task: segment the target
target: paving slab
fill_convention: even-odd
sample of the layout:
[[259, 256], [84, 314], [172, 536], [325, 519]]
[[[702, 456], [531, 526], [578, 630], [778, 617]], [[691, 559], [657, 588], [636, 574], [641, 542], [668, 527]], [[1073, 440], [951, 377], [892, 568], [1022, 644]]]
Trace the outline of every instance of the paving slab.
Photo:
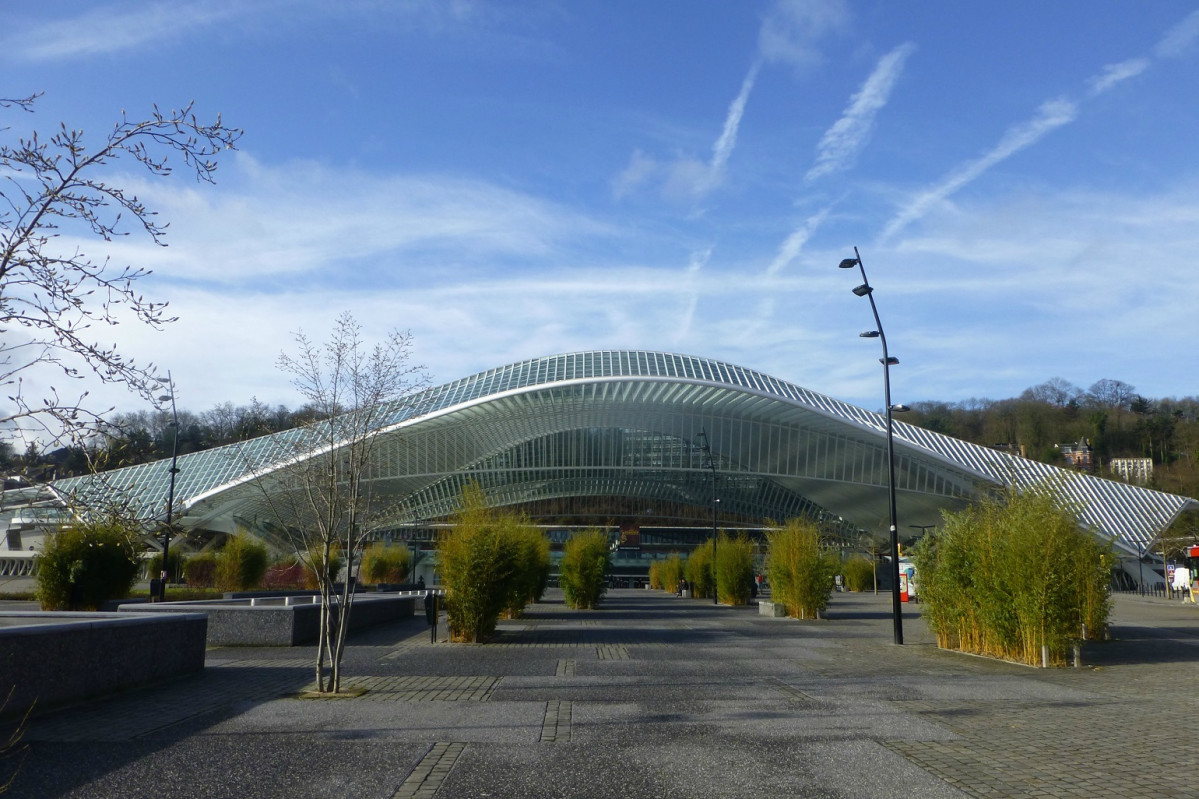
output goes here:
[[1199, 765], [1199, 703], [1190, 689], [1199, 677], [1199, 609], [1159, 600], [1117, 597], [1112, 642], [1085, 647], [1084, 668], [1044, 670], [939, 651], [914, 606], [905, 607], [905, 646], [891, 643], [890, 596], [836, 594], [824, 621], [800, 621], [759, 616], [754, 608], [727, 608], [644, 590], [616, 590], [598, 611], [572, 612], [555, 593], [517, 620], [501, 622], [495, 641], [481, 645], [433, 644], [421, 618], [358, 633], [347, 648], [344, 684], [365, 690], [358, 698], [299, 699], [313, 679], [314, 649], [211, 648], [203, 674], [68, 707], [31, 720], [19, 757], [0, 760], [0, 778], [18, 769], [6, 798], [186, 797], [394, 799], [408, 797], [795, 797], [1192, 796]]

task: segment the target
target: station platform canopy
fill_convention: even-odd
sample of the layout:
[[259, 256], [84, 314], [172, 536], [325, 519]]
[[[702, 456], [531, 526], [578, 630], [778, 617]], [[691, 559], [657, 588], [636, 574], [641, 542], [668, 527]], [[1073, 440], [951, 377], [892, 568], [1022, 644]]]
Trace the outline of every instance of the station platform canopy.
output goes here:
[[[841, 531], [886, 531], [889, 521], [886, 417], [756, 371], [705, 358], [660, 352], [618, 350], [577, 352], [533, 359], [495, 368], [414, 394], [388, 406], [374, 431], [376, 456], [367, 474], [378, 507], [387, 511], [380, 530], [442, 523], [454, 513], [464, 485], [477, 482], [492, 505], [518, 508], [543, 525], [711, 525], [714, 481], [720, 527], [744, 528], [805, 514]], [[1085, 525], [1130, 555], [1142, 552], [1187, 508], [1199, 508], [1195, 500], [1051, 466], [894, 421], [898, 518], [901, 535], [911, 526], [936, 526], [942, 509], [959, 509], [996, 489], [1045, 486], [1077, 509]], [[284, 432], [179, 457], [174, 499], [177, 523], [187, 528], [226, 532], [269, 529], [263, 489], [273, 471], [296, 461], [297, 431]], [[160, 461], [52, 483], [54, 492], [82, 500], [119, 496], [149, 519], [166, 511], [170, 461]]]

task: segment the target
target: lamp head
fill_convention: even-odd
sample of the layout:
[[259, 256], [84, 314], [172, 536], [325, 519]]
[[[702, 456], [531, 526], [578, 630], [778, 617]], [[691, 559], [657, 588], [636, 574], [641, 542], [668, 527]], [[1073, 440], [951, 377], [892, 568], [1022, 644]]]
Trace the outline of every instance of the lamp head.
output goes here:
[[894, 404], [890, 406], [890, 411], [893, 413], [901, 413], [911, 411], [910, 407], [902, 404]]
[[889, 356], [884, 359], [882, 358], [879, 359], [881, 363], [887, 366], [899, 364], [899, 359], [894, 356]]
[[868, 284], [863, 284], [858, 286], [853, 289], [853, 293], [859, 297], [864, 296], [872, 292], [872, 287]]
[[870, 331], [865, 331], [859, 334], [862, 338], [876, 338], [880, 336], [879, 331], [875, 330], [868, 330]]
[[172, 400], [172, 397], [169, 395], [163, 395], [156, 398], [160, 402], [168, 402]]
[[859, 263], [858, 259], [854, 258], [846, 258], [841, 261], [838, 268], [847, 269], [856, 267]]

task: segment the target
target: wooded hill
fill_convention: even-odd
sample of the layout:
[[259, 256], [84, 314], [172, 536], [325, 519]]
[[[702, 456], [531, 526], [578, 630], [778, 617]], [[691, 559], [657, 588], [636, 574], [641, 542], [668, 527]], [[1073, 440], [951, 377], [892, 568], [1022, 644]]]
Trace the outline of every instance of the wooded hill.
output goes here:
[[1085, 391], [1058, 377], [1044, 383], [1027, 389], [1017, 398], [999, 400], [975, 399], [954, 403], [931, 401], [912, 403], [912, 411], [899, 417], [906, 422], [973, 443], [1005, 449], [1035, 460], [1068, 468], [1063, 448], [1086, 444], [1092, 449], [1093, 474], [1120, 480], [1109, 466], [1114, 458], [1150, 458], [1154, 469], [1148, 487], [1199, 498], [1199, 397], [1150, 399], [1137, 394], [1134, 387], [1118, 380], [1102, 379]]

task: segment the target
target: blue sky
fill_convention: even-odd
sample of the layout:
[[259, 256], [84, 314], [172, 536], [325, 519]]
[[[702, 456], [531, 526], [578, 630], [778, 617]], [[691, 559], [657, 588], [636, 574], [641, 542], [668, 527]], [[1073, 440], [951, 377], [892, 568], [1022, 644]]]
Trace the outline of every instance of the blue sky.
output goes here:
[[[1191, 0], [969, 3], [581, 0], [510, 2], [432, 0], [5, 3], [0, 52], [5, 97], [45, 91], [34, 116], [6, 112], [10, 133], [65, 123], [100, 135], [125, 108], [133, 116], [195, 100], [197, 113], [246, 129], [239, 150], [223, 161], [216, 186], [117, 174], [171, 224], [165, 250], [133, 234], [108, 248], [114, 261], [153, 267], [144, 292], [169, 302], [181, 320], [161, 333], [126, 325], [96, 334], [174, 373], [182, 406], [200, 411], [222, 401], [299, 404], [275, 362], [298, 327], [320, 341], [339, 312], [351, 310], [374, 337], [394, 326], [413, 331], [418, 356], [437, 383], [527, 357], [584, 349], [646, 348], [723, 358], [875, 410], [882, 406], [878, 342], [857, 337], [873, 325], [868, 302], [851, 294], [858, 276], [836, 265], [859, 246], [898, 366], [891, 373], [895, 401], [1004, 398], [1056, 375], [1085, 388], [1101, 378], [1120, 379], [1150, 397], [1194, 395], [1199, 273], [1199, 16]], [[133, 399], [96, 386], [96, 400], [136, 409]]]

